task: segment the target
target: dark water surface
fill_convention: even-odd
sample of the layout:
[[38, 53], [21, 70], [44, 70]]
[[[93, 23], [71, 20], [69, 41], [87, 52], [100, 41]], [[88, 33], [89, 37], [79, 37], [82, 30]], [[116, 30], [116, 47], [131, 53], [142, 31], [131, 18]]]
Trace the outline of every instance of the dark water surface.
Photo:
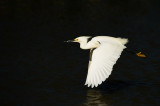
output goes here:
[[[0, 49], [1, 53], [0, 60], [0, 106], [59, 106], [130, 106], [156, 106], [160, 105], [160, 27], [160, 9], [159, 2], [152, 0], [84, 0], [52, 0], [48, 1], [42, 0], [37, 1], [33, 0], [24, 1], [18, 0], [2, 0], [0, 7]], [[120, 59], [117, 62], [110, 77], [102, 85], [97, 88], [88, 88], [84, 85], [87, 73], [88, 59], [89, 51], [85, 51], [80, 49], [78, 44], [67, 44], [62, 41], [75, 38], [84, 35], [89, 35], [93, 36], [106, 35], [117, 37], [126, 37], [131, 41], [126, 45], [129, 49], [137, 51], [142, 51], [146, 53], [148, 57], [145, 59], [139, 58], [129, 53], [123, 52]]]

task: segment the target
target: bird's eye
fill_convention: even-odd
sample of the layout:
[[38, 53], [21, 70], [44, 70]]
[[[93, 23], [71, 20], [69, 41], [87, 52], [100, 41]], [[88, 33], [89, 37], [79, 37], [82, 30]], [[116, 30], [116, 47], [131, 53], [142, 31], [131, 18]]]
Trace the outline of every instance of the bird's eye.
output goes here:
[[78, 39], [74, 39], [74, 41], [78, 41]]

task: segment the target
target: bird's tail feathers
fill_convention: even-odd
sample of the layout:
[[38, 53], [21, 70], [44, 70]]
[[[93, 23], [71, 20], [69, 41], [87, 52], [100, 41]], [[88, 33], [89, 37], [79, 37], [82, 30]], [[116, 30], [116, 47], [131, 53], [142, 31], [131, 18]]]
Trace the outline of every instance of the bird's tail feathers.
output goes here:
[[128, 43], [130, 41], [126, 38], [118, 38], [119, 41], [124, 45]]

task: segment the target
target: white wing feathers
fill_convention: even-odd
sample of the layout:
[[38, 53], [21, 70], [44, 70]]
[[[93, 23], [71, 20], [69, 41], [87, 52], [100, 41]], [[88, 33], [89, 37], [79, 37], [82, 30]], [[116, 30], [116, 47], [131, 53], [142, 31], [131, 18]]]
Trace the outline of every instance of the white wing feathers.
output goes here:
[[92, 89], [94, 86], [97, 87], [99, 85], [108, 78], [111, 73], [113, 66], [116, 62], [120, 56], [122, 51], [123, 51], [124, 48], [127, 48], [125, 46], [118, 42], [114, 41], [109, 41], [105, 42], [100, 42], [101, 45], [93, 51], [92, 58], [91, 62], [88, 68], [88, 73], [85, 85], [88, 85], [89, 88], [91, 85]]

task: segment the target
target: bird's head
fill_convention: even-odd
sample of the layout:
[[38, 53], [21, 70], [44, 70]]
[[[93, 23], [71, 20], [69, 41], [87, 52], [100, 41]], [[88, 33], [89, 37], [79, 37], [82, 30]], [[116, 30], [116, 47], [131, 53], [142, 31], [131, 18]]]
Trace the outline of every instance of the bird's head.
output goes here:
[[76, 38], [73, 40], [69, 40], [65, 42], [78, 42], [78, 43], [86, 41], [88, 41], [86, 40], [92, 36], [81, 36]]

